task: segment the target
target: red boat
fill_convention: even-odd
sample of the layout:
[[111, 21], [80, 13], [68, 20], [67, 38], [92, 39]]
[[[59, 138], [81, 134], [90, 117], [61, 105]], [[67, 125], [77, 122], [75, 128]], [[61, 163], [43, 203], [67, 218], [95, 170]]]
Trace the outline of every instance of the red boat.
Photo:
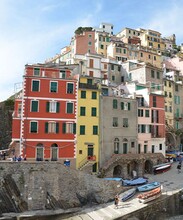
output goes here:
[[153, 170], [154, 174], [162, 173], [168, 171], [170, 169], [172, 164], [170, 163], [166, 163], [168, 164], [160, 164], [156, 166], [153, 167]]

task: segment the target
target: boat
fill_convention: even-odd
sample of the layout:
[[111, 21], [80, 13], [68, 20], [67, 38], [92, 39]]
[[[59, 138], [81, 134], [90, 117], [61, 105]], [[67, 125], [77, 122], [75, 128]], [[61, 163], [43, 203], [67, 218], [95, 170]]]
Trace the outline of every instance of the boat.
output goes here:
[[144, 192], [138, 195], [137, 198], [140, 199], [146, 199], [160, 193], [161, 191], [161, 186], [159, 186], [159, 187], [154, 189], [147, 192]]
[[126, 191], [120, 195], [122, 201], [124, 202], [134, 196], [136, 192], [136, 188], [132, 188]]
[[114, 178], [110, 177], [112, 178], [108, 177], [110, 178], [104, 178], [104, 180], [108, 180], [117, 181], [121, 181], [123, 179], [121, 178]]
[[168, 164], [163, 164], [158, 166], [153, 169], [154, 174], [162, 173], [168, 171], [171, 167], [172, 164], [170, 163], [166, 163]]
[[156, 188], [160, 187], [160, 183], [155, 181], [156, 182], [153, 182], [146, 184], [142, 186], [137, 187], [137, 190], [141, 192], [149, 191]]
[[138, 177], [140, 178], [137, 178], [129, 180], [122, 179], [122, 185], [125, 186], [131, 186], [142, 185], [148, 182], [148, 179], [143, 177]]
[[144, 204], [154, 200], [160, 197], [162, 193], [161, 194], [161, 190], [160, 192], [154, 195], [147, 198], [140, 198], [139, 201], [140, 203], [144, 203]]

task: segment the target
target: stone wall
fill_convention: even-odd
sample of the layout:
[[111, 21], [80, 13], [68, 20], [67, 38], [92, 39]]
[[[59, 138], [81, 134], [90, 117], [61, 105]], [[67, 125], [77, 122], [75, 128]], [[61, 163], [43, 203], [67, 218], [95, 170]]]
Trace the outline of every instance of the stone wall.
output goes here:
[[[108, 181], [98, 178], [94, 175], [90, 175], [64, 166], [58, 162], [37, 162], [33, 163], [25, 162], [0, 162], [0, 172], [1, 190], [3, 190], [7, 196], [6, 200], [8, 204], [14, 207], [14, 211], [20, 212], [28, 210], [39, 210], [63, 208], [64, 209], [75, 207], [80, 207], [89, 204], [105, 203], [112, 200], [115, 194], [124, 191], [123, 187], [118, 185], [120, 183], [113, 181]], [[14, 201], [8, 202], [8, 198], [12, 197]], [[4, 198], [1, 198], [1, 192], [0, 194], [0, 199], [3, 205]], [[0, 213], [3, 213], [3, 210], [0, 209]]]

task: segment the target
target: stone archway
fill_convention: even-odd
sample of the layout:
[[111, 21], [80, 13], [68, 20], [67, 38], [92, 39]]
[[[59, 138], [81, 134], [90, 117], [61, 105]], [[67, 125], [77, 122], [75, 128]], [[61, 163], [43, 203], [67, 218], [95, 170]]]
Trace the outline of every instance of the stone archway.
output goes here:
[[174, 134], [170, 132], [167, 132], [166, 135], [166, 143], [167, 149], [165, 150], [175, 150], [176, 144], [176, 139]]
[[153, 171], [153, 162], [149, 160], [146, 160], [144, 166], [144, 172], [147, 174], [151, 174]]
[[113, 172], [113, 177], [121, 177], [122, 175], [122, 167], [119, 165], [118, 165], [114, 167]]

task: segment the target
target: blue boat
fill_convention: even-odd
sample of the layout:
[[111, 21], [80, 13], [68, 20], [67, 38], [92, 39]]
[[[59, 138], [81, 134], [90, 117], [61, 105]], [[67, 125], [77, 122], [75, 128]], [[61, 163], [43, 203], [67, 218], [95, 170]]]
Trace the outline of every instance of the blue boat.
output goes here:
[[155, 181], [156, 182], [153, 182], [146, 184], [142, 186], [137, 187], [137, 190], [141, 192], [149, 191], [154, 189], [160, 187], [161, 184], [160, 183]]
[[134, 196], [136, 192], [136, 188], [132, 188], [126, 191], [120, 195], [122, 201], [124, 202]]
[[139, 177], [139, 178], [132, 179], [130, 180], [126, 180], [122, 179], [122, 185], [125, 186], [131, 186], [142, 185], [148, 182], [148, 179], [143, 177]]
[[104, 178], [104, 180], [110, 180], [117, 181], [121, 181], [123, 179], [121, 178]]

